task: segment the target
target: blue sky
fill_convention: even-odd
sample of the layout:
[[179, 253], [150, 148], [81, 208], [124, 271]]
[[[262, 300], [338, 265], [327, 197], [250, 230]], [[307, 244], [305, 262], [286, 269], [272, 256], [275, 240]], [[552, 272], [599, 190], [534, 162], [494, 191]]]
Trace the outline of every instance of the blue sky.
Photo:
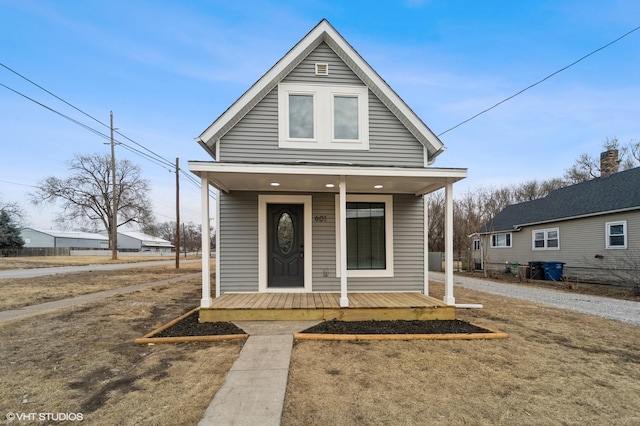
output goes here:
[[[0, 0], [0, 62], [107, 124], [113, 110], [115, 125], [122, 133], [170, 161], [208, 160], [206, 153], [193, 140], [323, 18], [327, 19], [437, 135], [640, 25], [640, 3], [635, 0], [475, 1], [414, 0], [392, 1], [79, 1]], [[599, 154], [603, 139], [616, 136], [623, 143], [640, 138], [640, 30], [491, 111], [441, 136], [447, 148], [433, 166], [469, 168], [469, 177], [453, 188], [458, 194], [475, 188], [508, 185], [535, 179], [559, 178], [581, 153]], [[28, 213], [27, 222], [33, 227], [52, 228], [56, 207], [34, 208], [25, 195], [45, 176], [68, 176], [65, 163], [76, 153], [110, 152], [104, 139], [0, 86], [0, 200], [19, 203]], [[174, 220], [175, 176], [166, 169], [118, 147], [116, 157], [133, 160], [152, 183], [152, 197], [158, 221]], [[106, 133], [109, 131], [2, 67], [0, 83]], [[181, 187], [182, 221], [199, 222], [199, 189], [182, 178]]]

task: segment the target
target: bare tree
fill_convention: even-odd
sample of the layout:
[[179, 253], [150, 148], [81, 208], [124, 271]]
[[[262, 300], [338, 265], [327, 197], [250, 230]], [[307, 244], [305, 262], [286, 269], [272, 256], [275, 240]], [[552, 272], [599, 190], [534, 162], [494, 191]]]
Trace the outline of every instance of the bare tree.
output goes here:
[[23, 227], [24, 222], [25, 218], [25, 213], [23, 209], [16, 203], [12, 202], [6, 202], [0, 199], [0, 213], [6, 213], [18, 227]]
[[[53, 176], [45, 178], [38, 186], [36, 191], [29, 194], [33, 203], [37, 205], [47, 203], [54, 204], [60, 200], [62, 211], [55, 220], [66, 230], [73, 224], [80, 226], [100, 226], [107, 230], [111, 241], [111, 227], [113, 215], [113, 192], [111, 186], [111, 157], [105, 154], [92, 154], [86, 155], [76, 154], [68, 164], [68, 169], [72, 172], [71, 176], [63, 179]], [[116, 167], [116, 192], [118, 209], [117, 216], [117, 227], [130, 223], [144, 224], [153, 222], [151, 203], [148, 196], [150, 190], [148, 182], [141, 177], [139, 167], [127, 160], [120, 160]]]
[[445, 197], [443, 191], [437, 191], [430, 194], [428, 198], [428, 215], [429, 219], [428, 228], [428, 242], [429, 250], [435, 252], [444, 252], [444, 243]]
[[536, 180], [527, 181], [527, 182], [513, 186], [512, 191], [513, 202], [516, 203], [531, 201], [538, 199], [543, 198], [552, 191], [566, 186], [566, 183], [562, 179], [556, 178], [540, 182]]
[[[585, 153], [578, 158], [570, 168], [565, 171], [564, 177], [568, 184], [574, 184], [584, 182], [600, 176], [601, 172], [599, 159]], [[640, 166], [640, 142], [631, 141], [623, 146], [615, 136], [611, 138], [605, 138], [602, 145], [604, 151], [613, 150], [618, 150], [618, 156], [621, 170], [626, 170]]]

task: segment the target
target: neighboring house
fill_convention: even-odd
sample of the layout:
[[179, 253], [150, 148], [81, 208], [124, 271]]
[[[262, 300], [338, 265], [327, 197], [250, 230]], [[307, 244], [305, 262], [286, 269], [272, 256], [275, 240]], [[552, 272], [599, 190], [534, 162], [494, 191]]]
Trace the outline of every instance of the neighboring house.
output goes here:
[[[163, 239], [145, 234], [141, 232], [125, 231], [118, 231], [117, 242], [118, 250], [125, 251], [155, 252], [164, 253], [171, 253], [174, 247], [171, 242]], [[108, 231], [100, 231], [100, 233], [106, 236]]]
[[537, 262], [564, 262], [563, 275], [585, 281], [608, 282], [619, 281], [625, 271], [637, 274], [640, 263], [640, 167], [594, 179], [553, 191], [542, 199], [507, 206], [479, 231], [473, 246], [476, 263], [482, 263], [486, 269], [505, 270], [505, 264]]
[[109, 244], [108, 238], [101, 234], [82, 232], [73, 232], [49, 230], [43, 230], [31, 228], [25, 228], [21, 230], [21, 235], [25, 242], [25, 248], [60, 248], [83, 249], [109, 249]]
[[[453, 183], [467, 177], [467, 169], [430, 167], [445, 148], [439, 139], [327, 21], [323, 20], [201, 134], [196, 140], [215, 161], [191, 161], [188, 168], [202, 179], [203, 253], [209, 253], [209, 186], [215, 187], [217, 198], [215, 219], [217, 232], [215, 297], [227, 292], [340, 292], [340, 306], [349, 306], [348, 292], [360, 291], [428, 292], [427, 204], [424, 198], [432, 192], [445, 187], [446, 199], [446, 233], [445, 303], [453, 304]], [[203, 256], [203, 308], [211, 306], [209, 259]]]

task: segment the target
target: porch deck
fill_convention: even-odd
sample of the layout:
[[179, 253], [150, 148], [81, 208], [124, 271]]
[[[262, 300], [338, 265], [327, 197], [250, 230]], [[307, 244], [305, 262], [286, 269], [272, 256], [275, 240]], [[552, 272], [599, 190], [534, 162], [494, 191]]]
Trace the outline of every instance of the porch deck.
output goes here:
[[437, 299], [418, 293], [349, 293], [350, 307], [340, 308], [340, 293], [239, 293], [231, 294], [227, 293], [213, 300], [211, 308], [201, 308], [199, 312], [200, 322], [234, 321], [245, 320], [326, 320], [337, 319], [347, 321], [380, 320], [446, 320], [455, 319], [455, 307], [447, 305]]

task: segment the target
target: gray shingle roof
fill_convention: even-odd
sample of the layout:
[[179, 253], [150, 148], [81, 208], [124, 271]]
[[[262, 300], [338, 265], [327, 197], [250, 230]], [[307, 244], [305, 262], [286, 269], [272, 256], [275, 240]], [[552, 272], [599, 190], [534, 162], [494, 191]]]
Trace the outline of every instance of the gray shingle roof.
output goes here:
[[607, 177], [596, 178], [589, 181], [554, 190], [542, 199], [510, 205], [505, 208], [478, 231], [482, 233], [513, 230], [517, 226], [565, 220], [571, 218], [604, 214], [622, 210], [640, 209], [640, 167], [616, 173]]

